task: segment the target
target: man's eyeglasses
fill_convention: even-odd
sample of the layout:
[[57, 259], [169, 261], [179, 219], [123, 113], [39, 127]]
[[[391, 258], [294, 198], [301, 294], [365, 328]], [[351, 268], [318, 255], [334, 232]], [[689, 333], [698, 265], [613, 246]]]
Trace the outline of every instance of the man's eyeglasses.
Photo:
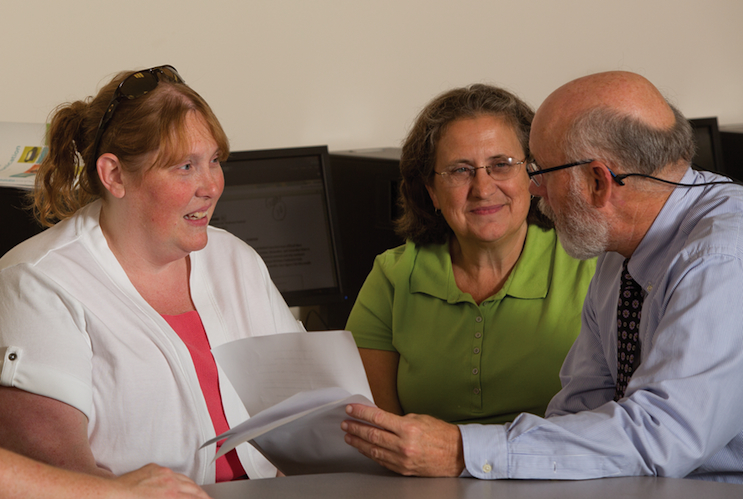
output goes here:
[[[596, 160], [591, 159], [589, 160], [583, 160], [545, 169], [541, 169], [536, 162], [532, 161], [527, 164], [527, 173], [531, 180], [538, 188], [541, 184], [541, 176], [542, 174], [581, 165], [587, 164]], [[625, 185], [623, 180], [628, 177], [635, 176], [640, 176], [649, 177], [646, 175], [635, 173], [616, 175], [612, 170], [607, 167], [607, 169], [615, 182], [621, 186]]]
[[469, 183], [475, 177], [477, 170], [483, 169], [491, 178], [498, 181], [503, 180], [507, 180], [513, 177], [521, 170], [520, 166], [525, 164], [527, 160], [519, 161], [511, 157], [503, 157], [494, 161], [492, 165], [479, 167], [474, 167], [469, 165], [461, 164], [451, 167], [441, 172], [434, 171], [435, 174], [440, 175], [448, 185], [456, 187]]
[[121, 101], [125, 99], [131, 100], [143, 96], [156, 88], [160, 81], [164, 81], [174, 83], [186, 83], [174, 67], [169, 65], [164, 65], [136, 72], [129, 76], [120, 83], [100, 122], [96, 136], [93, 144], [91, 164], [94, 164], [98, 157], [97, 153], [102, 136], [113, 116], [116, 109]]
[[528, 175], [533, 183], [537, 186], [541, 186], [541, 174], [547, 173], [590, 163], [595, 160], [592, 159], [588, 160], [583, 160], [545, 169], [541, 169], [536, 162], [533, 161], [528, 163], [526, 167]]

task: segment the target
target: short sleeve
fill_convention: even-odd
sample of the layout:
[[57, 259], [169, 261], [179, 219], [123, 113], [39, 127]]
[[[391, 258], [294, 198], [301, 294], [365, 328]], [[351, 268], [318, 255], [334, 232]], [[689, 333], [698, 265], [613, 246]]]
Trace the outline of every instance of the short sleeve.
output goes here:
[[12, 387], [58, 400], [77, 408], [90, 417], [92, 405], [92, 353], [85, 327], [85, 315], [83, 309], [75, 300], [69, 299], [64, 289], [33, 266], [25, 264], [18, 264], [0, 271], [0, 351], [5, 352], [0, 361], [0, 385]]
[[392, 319], [394, 292], [394, 286], [385, 271], [385, 262], [388, 258], [388, 253], [384, 253], [376, 258], [372, 269], [361, 289], [351, 312], [346, 326], [347, 330], [351, 331], [358, 347], [363, 348], [391, 351], [396, 351], [393, 345], [392, 324]]

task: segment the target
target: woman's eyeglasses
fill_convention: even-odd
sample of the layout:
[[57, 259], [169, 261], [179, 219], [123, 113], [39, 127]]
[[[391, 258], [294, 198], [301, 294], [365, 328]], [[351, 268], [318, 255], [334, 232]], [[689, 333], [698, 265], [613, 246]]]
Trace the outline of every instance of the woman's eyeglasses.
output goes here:
[[498, 158], [492, 165], [478, 167], [474, 167], [470, 165], [460, 164], [449, 168], [441, 172], [434, 171], [435, 174], [440, 175], [445, 182], [449, 185], [455, 187], [467, 184], [475, 177], [477, 170], [483, 169], [491, 178], [497, 181], [507, 180], [514, 177], [520, 169], [520, 165], [524, 165], [527, 160], [519, 161], [511, 157]]
[[129, 76], [120, 83], [100, 122], [96, 136], [93, 144], [91, 164], [94, 164], [98, 157], [97, 153], [102, 136], [113, 116], [116, 109], [121, 101], [125, 99], [131, 100], [142, 96], [155, 89], [160, 81], [164, 81], [174, 83], [186, 83], [174, 67], [169, 65], [164, 65], [136, 72]]

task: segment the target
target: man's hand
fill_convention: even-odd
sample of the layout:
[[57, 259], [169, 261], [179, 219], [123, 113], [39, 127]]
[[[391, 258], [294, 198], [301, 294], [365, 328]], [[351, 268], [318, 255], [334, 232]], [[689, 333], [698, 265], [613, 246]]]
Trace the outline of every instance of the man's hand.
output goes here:
[[365, 455], [388, 469], [403, 475], [410, 475], [436, 477], [455, 477], [460, 475], [464, 468], [463, 446], [459, 427], [425, 415], [409, 414], [405, 416], [398, 416], [374, 407], [357, 404], [351, 404], [345, 408], [349, 415], [368, 424], [353, 420], [345, 420], [340, 427], [346, 432], [345, 441]]

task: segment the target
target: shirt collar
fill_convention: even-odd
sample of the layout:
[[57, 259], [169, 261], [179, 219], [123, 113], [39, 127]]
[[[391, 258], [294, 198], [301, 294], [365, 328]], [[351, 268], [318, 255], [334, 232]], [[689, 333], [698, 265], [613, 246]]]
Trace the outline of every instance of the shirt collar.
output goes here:
[[[689, 216], [689, 210], [703, 193], [704, 189], [696, 188], [676, 187], [667, 200], [651, 226], [630, 258], [628, 269], [634, 280], [640, 284], [646, 292], [650, 292], [654, 284], [658, 281], [664, 270], [657, 262], [662, 260], [664, 254], [675, 254], [680, 250], [687, 237], [679, 237], [680, 234], [690, 230], [689, 224], [685, 223]], [[679, 183], [692, 184], [717, 180], [717, 178], [710, 179], [689, 167]]]
[[[546, 297], [549, 288], [551, 275], [549, 262], [553, 261], [555, 248], [555, 231], [544, 231], [535, 225], [529, 225], [524, 247], [520, 257], [500, 291], [484, 301], [499, 300], [506, 296], [524, 299], [538, 299]], [[469, 294], [463, 293], [457, 286], [454, 278], [448, 242], [440, 245], [428, 245], [419, 248], [410, 276], [410, 289], [412, 293], [425, 293], [451, 303], [473, 300]]]

